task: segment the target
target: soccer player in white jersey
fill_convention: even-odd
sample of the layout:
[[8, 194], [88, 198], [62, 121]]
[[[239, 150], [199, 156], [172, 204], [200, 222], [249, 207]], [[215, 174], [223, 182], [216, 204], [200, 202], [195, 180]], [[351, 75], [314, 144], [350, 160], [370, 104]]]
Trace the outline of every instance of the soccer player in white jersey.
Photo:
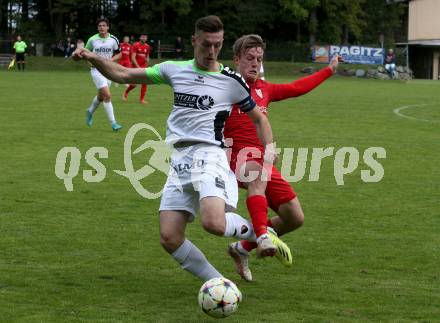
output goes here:
[[[95, 67], [91, 67], [91, 75], [94, 83], [98, 91], [97, 96], [94, 97], [90, 106], [86, 111], [86, 122], [88, 126], [92, 126], [93, 122], [93, 114], [102, 102], [108, 118], [114, 131], [120, 130], [123, 127], [115, 121], [114, 110], [111, 100], [111, 93], [110, 91], [111, 81], [102, 75]], [[119, 51], [119, 42], [117, 38], [109, 33], [109, 23], [107, 19], [101, 17], [97, 22], [98, 33], [89, 38], [86, 44], [85, 48], [93, 52], [107, 60], [114, 60], [114, 54]]]
[[[248, 87], [240, 75], [219, 63], [217, 59], [223, 43], [223, 24], [218, 16], [208, 16], [199, 19], [196, 23], [192, 43], [194, 47], [194, 59], [189, 61], [169, 61], [145, 69], [139, 68], [128, 69], [108, 61], [84, 49], [78, 49], [74, 54], [75, 59], [86, 59], [107, 77], [118, 83], [137, 83], [158, 84], [165, 83], [172, 86], [174, 93], [174, 105], [167, 122], [167, 134], [166, 141], [174, 146], [171, 162], [171, 171], [164, 189], [159, 212], [161, 245], [186, 270], [203, 280], [222, 276], [208, 261], [201, 251], [185, 237], [186, 224], [192, 221], [199, 208], [202, 226], [206, 231], [219, 236], [233, 237], [255, 241], [255, 235], [250, 223], [237, 214], [225, 211], [235, 208], [238, 198], [237, 184], [234, 175], [230, 170], [225, 152], [222, 148], [224, 123], [230, 112], [233, 104], [237, 104], [242, 111], [247, 113], [254, 123], [260, 139], [267, 147], [265, 154], [267, 161], [273, 161], [275, 154], [271, 146], [272, 140], [272, 132], [268, 121], [259, 110], [250, 95]], [[273, 255], [275, 236], [259, 241], [262, 256]]]

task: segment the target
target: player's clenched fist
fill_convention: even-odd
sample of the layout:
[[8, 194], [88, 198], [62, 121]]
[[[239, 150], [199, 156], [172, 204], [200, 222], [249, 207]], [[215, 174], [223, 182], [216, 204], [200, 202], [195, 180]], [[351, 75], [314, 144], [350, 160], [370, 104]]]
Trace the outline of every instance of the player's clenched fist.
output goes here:
[[78, 61], [82, 59], [87, 59], [89, 55], [91, 52], [88, 50], [84, 48], [78, 48], [73, 52], [72, 56], [73, 60]]
[[341, 56], [337, 54], [335, 55], [334, 55], [329, 64], [329, 67], [332, 69], [333, 73], [336, 73], [337, 67], [339, 62], [343, 62], [343, 60]]

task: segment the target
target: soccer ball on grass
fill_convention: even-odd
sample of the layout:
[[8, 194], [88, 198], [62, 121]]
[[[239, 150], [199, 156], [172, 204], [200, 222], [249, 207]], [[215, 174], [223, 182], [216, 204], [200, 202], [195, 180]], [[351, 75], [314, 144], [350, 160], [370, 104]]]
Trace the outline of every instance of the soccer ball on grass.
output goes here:
[[200, 289], [198, 297], [198, 301], [201, 308], [206, 314], [215, 318], [220, 318], [230, 316], [237, 310], [238, 306], [242, 299], [242, 294], [235, 284], [231, 281], [225, 278], [220, 277], [218, 278], [213, 278], [205, 282]]

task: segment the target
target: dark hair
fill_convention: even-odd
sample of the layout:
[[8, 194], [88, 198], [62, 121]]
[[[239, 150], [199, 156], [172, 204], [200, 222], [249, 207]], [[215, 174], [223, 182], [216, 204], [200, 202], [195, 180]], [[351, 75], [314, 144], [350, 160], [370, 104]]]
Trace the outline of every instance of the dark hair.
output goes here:
[[109, 24], [109, 20], [106, 18], [102, 18], [104, 17], [97, 19], [96, 25], [98, 25], [102, 22], [104, 22], [108, 25], [106, 26], [110, 26]]
[[223, 24], [221, 20], [218, 16], [213, 15], [209, 15], [198, 19], [195, 24], [195, 32], [201, 31], [206, 32], [213, 33], [221, 31], [223, 31]]
[[249, 49], [252, 48], [256, 48], [261, 47], [264, 51], [266, 47], [266, 45], [263, 40], [259, 35], [253, 34], [249, 34], [251, 35], [245, 35], [236, 40], [233, 46], [233, 55], [239, 57], [243, 54]]

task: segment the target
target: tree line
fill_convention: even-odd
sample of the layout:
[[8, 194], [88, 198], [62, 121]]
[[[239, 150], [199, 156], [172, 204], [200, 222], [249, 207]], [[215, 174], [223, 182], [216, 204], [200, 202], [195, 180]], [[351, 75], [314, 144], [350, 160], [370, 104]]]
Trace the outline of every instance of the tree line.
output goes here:
[[142, 32], [147, 32], [151, 38], [170, 40], [179, 35], [188, 40], [193, 31], [193, 26], [196, 19], [207, 14], [215, 14], [221, 17], [225, 25], [225, 39], [235, 39], [245, 33], [258, 33], [270, 42], [292, 42], [302, 44], [329, 43], [338, 44], [361, 44], [378, 45], [382, 36], [386, 45], [406, 39], [407, 3], [387, 0], [207, 0], [26, 0], [14, 1], [0, 0], [0, 39], [11, 39], [17, 34], [22, 34], [25, 38], [55, 40], [63, 39], [68, 36], [75, 38], [84, 38], [96, 32], [95, 20], [103, 16], [109, 18], [111, 25], [111, 32], [119, 36], [126, 35], [136, 35]]

